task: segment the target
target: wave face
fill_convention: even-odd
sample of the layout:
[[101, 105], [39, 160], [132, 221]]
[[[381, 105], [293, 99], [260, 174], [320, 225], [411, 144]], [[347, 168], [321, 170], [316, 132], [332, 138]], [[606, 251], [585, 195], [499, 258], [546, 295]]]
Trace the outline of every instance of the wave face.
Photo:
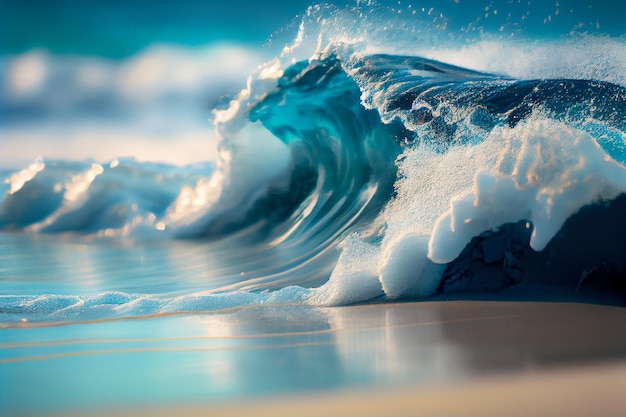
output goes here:
[[[450, 48], [419, 55], [389, 53], [407, 47], [403, 44], [378, 45], [325, 33], [336, 21], [314, 19], [318, 36], [312, 51], [303, 39], [314, 37], [303, 22], [296, 44], [252, 74], [246, 89], [213, 113], [219, 139], [217, 160], [181, 167], [120, 158], [103, 162], [40, 158], [21, 171], [7, 173], [0, 208], [1, 240], [23, 242], [25, 235], [80, 242], [110, 251], [121, 246], [128, 252], [175, 251], [208, 253], [217, 260], [204, 268], [201, 283], [189, 287], [165, 286], [158, 291], [104, 284], [89, 291], [58, 288], [45, 295], [17, 283], [0, 297], [0, 316], [3, 321], [96, 319], [227, 308], [260, 303], [295, 303], [324, 305], [463, 294], [525, 291], [537, 299], [550, 287], [568, 295], [592, 294], [605, 302], [624, 303], [626, 267], [626, 201], [626, 91], [622, 72], [596, 71], [604, 77], [576, 78], [550, 65], [545, 72], [556, 76], [535, 78], [484, 72], [485, 52], [473, 70], [432, 58], [450, 56]], [[177, 276], [159, 276], [159, 258], [148, 256], [157, 281], [175, 280]], [[476, 52], [465, 45], [456, 53], [458, 63]], [[115, 279], [132, 280], [137, 272], [120, 268]], [[612, 38], [614, 52], [626, 55], [623, 40]], [[568, 47], [604, 41], [600, 38], [583, 37]], [[173, 274], [193, 270], [197, 257]]]

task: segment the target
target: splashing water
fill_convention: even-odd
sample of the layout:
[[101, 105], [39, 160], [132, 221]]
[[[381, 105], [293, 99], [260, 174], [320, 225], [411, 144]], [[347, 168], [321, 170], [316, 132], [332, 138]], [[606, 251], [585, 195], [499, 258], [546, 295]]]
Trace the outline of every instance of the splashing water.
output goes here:
[[[119, 157], [89, 161], [42, 157], [23, 170], [7, 173], [0, 205], [0, 267], [4, 290], [0, 300], [0, 317], [3, 322], [95, 319], [217, 309], [262, 303], [332, 305], [473, 291], [481, 293], [531, 284], [603, 292], [608, 284], [623, 299], [626, 251], [624, 215], [626, 184], [626, 43], [623, 37], [589, 33], [533, 42], [508, 29], [516, 20], [509, 17], [502, 32], [516, 36], [488, 37], [474, 24], [454, 32], [448, 19], [432, 10], [390, 9], [363, 4], [343, 9], [314, 5], [304, 16], [294, 43], [252, 73], [244, 90], [214, 111], [218, 156], [184, 167]], [[162, 80], [172, 79], [192, 91], [201, 80], [194, 73], [155, 80], [158, 90], [131, 74], [140, 64], [117, 74], [120, 94], [107, 93], [110, 103], [132, 93], [134, 100], [185, 102], [191, 94], [178, 98]], [[53, 105], [38, 101], [37, 88], [53, 88], [35, 73], [32, 80], [15, 80], [16, 96], [3, 105], [16, 114], [28, 107]], [[58, 260], [79, 248], [87, 253], [92, 263], [81, 270], [79, 259]], [[53, 253], [38, 267], [24, 265], [24, 259], [44, 251]], [[602, 230], [597, 239], [589, 232], [587, 242], [575, 241], [579, 230]], [[65, 106], [79, 107], [96, 96], [75, 98]], [[579, 247], [594, 246], [581, 257]], [[19, 59], [40, 59], [34, 54]]]

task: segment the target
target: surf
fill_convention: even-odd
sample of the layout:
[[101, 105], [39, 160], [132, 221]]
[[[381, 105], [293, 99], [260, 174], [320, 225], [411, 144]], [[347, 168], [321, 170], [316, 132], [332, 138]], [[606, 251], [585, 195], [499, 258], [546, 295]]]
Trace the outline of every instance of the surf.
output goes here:
[[[218, 139], [217, 159], [184, 167], [119, 158], [103, 162], [40, 158], [21, 171], [8, 173], [0, 206], [0, 227], [5, 239], [22, 234], [85, 240], [93, 244], [148, 248], [195, 244], [222, 258], [208, 268], [206, 285], [161, 293], [119, 291], [115, 288], [90, 294], [10, 294], [1, 296], [0, 311], [6, 321], [72, 320], [223, 309], [261, 303], [329, 305], [474, 294], [492, 297], [506, 290], [523, 291], [536, 297], [554, 290], [597, 297], [609, 303], [624, 303], [624, 224], [618, 220], [623, 212], [626, 187], [626, 91], [619, 72], [606, 71], [602, 77], [578, 78], [547, 68], [548, 77], [535, 78], [459, 66], [469, 50], [465, 47], [448, 63], [435, 58], [451, 55], [446, 47], [424, 55], [395, 52], [408, 48], [403, 43], [375, 44], [356, 32], [352, 37], [329, 32], [332, 21], [320, 7], [311, 9], [291, 46], [252, 73], [244, 90], [215, 109], [213, 119]], [[596, 250], [580, 253], [588, 245], [572, 238], [587, 233]], [[602, 230], [603, 234], [593, 237], [589, 230]]]

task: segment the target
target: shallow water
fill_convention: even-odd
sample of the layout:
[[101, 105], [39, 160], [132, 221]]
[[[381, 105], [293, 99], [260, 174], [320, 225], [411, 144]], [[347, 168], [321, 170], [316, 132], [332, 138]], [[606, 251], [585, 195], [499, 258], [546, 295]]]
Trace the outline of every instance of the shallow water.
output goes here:
[[0, 365], [3, 380], [2, 405], [9, 415], [36, 415], [103, 410], [136, 410], [140, 407], [208, 406], [261, 398], [287, 398], [305, 393], [353, 392], [367, 388], [389, 392], [409, 386], [416, 390], [445, 385], [455, 385], [489, 376], [518, 376], [530, 371], [547, 371], [623, 361], [625, 351], [623, 322], [626, 312], [621, 308], [561, 303], [426, 302], [333, 308], [279, 307], [263, 306], [240, 308], [204, 314], [174, 315], [135, 320], [110, 320], [60, 326], [34, 325], [2, 330]]
[[4, 295], [31, 294], [85, 294], [103, 291], [145, 292], [151, 294], [184, 290], [190, 291], [211, 289], [222, 284], [217, 277], [208, 277], [208, 271], [219, 270], [216, 251], [206, 244], [181, 241], [134, 244], [130, 242], [94, 242], [79, 236], [64, 236], [36, 235], [20, 233], [0, 234], [0, 259], [2, 266], [1, 282]]

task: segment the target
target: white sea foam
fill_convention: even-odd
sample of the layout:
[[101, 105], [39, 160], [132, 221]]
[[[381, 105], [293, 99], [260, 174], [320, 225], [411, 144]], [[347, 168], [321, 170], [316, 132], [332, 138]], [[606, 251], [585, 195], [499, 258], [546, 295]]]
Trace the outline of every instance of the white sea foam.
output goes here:
[[316, 305], [343, 305], [362, 302], [384, 294], [378, 276], [377, 267], [380, 256], [380, 248], [363, 241], [354, 235], [350, 235], [341, 244], [342, 253], [327, 283], [319, 288], [311, 290], [308, 301]]
[[[44, 120], [35, 124], [15, 122], [0, 128], [0, 166], [25, 166], [40, 155], [71, 159], [115, 160], [107, 168], [95, 163], [79, 169], [75, 180], [60, 175], [48, 166], [44, 173], [37, 164], [9, 181], [10, 188], [26, 195], [11, 206], [20, 214], [33, 204], [42, 185], [55, 191], [58, 184], [76, 184], [57, 190], [66, 196], [46, 222], [31, 227], [35, 231], [52, 225], [64, 231], [73, 222], [101, 215], [98, 200], [109, 198], [120, 180], [110, 173], [118, 167], [115, 157], [132, 153], [142, 160], [163, 160], [182, 164], [215, 158], [218, 166], [211, 176], [181, 187], [184, 180], [173, 181], [173, 202], [159, 219], [148, 207], [140, 215], [152, 234], [189, 236], [209, 230], [212, 222], [228, 224], [244, 217], [257, 198], [273, 190], [285, 191], [292, 165], [290, 149], [257, 123], [249, 123], [248, 109], [274, 89], [285, 68], [297, 60], [334, 53], [344, 59], [351, 53], [389, 52], [419, 55], [474, 69], [523, 78], [561, 77], [595, 79], [625, 85], [626, 43], [623, 38], [586, 36], [542, 43], [484, 40], [460, 46], [430, 49], [389, 36], [375, 42], [367, 31], [381, 19], [374, 19], [360, 29], [353, 26], [366, 17], [353, 10], [336, 19], [312, 19], [322, 29], [310, 31], [302, 24], [295, 45], [284, 49], [284, 54], [260, 68], [249, 78], [247, 86], [225, 109], [214, 112], [217, 133], [212, 137], [202, 102], [224, 91], [213, 86], [236, 85], [260, 62], [258, 54], [232, 46], [209, 48], [203, 51], [158, 46], [120, 63], [95, 58], [54, 56], [37, 50], [0, 64], [7, 83], [7, 99], [3, 105], [12, 113], [42, 112]], [[109, 292], [90, 297], [16, 297], [16, 308], [32, 304], [66, 316], [83, 314], [81, 308], [93, 306], [96, 316], [213, 309], [269, 302], [306, 302], [318, 305], [341, 305], [370, 300], [385, 295], [391, 298], [428, 296], [435, 292], [446, 263], [454, 260], [473, 237], [507, 223], [526, 219], [533, 227], [530, 245], [538, 251], [545, 247], [569, 217], [586, 205], [626, 193], [626, 168], [612, 160], [589, 134], [536, 113], [514, 127], [498, 127], [472, 145], [454, 145], [443, 152], [424, 143], [409, 146], [397, 161], [399, 172], [395, 195], [371, 225], [382, 225], [375, 243], [370, 232], [349, 234], [340, 244], [341, 254], [326, 284], [312, 290], [290, 286], [274, 292], [237, 292], [170, 298], [148, 297]], [[114, 213], [131, 226], [138, 226], [132, 219], [142, 198], [122, 198], [122, 213]], [[140, 177], [130, 189], [143, 191], [145, 183]], [[150, 184], [162, 191], [165, 187], [153, 177]], [[85, 107], [89, 121], [77, 123]], [[67, 124], [62, 117], [80, 115]], [[97, 203], [84, 204], [89, 194]], [[31, 182], [30, 190], [21, 189], [25, 182]], [[108, 232], [96, 224], [93, 230]], [[337, 21], [353, 23], [338, 27]], [[106, 113], [114, 108], [123, 114]], [[118, 210], [117, 199], [110, 210]], [[120, 175], [123, 182], [132, 176]]]
[[588, 134], [537, 115], [513, 128], [496, 128], [481, 144], [453, 147], [443, 154], [424, 144], [407, 150], [400, 160], [401, 179], [396, 183], [397, 195], [382, 212], [381, 219], [387, 227], [381, 247], [372, 247], [352, 236], [350, 245], [344, 245], [342, 254], [328, 283], [317, 291], [315, 300], [325, 296], [323, 303], [340, 304], [366, 300], [379, 296], [382, 289], [388, 297], [427, 296], [435, 292], [445, 264], [456, 259], [471, 239], [483, 232], [493, 230], [506, 223], [527, 220], [533, 227], [530, 244], [534, 250], [542, 250], [559, 230], [567, 219], [585, 205], [613, 198], [626, 191], [626, 167], [612, 160]]
[[417, 234], [409, 231], [399, 236], [387, 245], [379, 270], [379, 277], [385, 294], [391, 298], [408, 297], [424, 297], [434, 294], [445, 266], [434, 263], [428, 256], [429, 235], [425, 234]]
[[[312, 299], [323, 304], [342, 304], [375, 298], [383, 291], [389, 297], [433, 295], [446, 263], [455, 259], [472, 238], [508, 222], [527, 220], [532, 227], [531, 248], [542, 250], [560, 229], [565, 221], [582, 207], [626, 192], [626, 168], [611, 159], [588, 134], [539, 115], [517, 126], [497, 128], [479, 145], [452, 147], [443, 154], [425, 144], [408, 149], [399, 160], [399, 178], [396, 183], [397, 197], [386, 206], [378, 221], [386, 226], [381, 246], [371, 245], [350, 235], [328, 283], [316, 290]], [[567, 35], [557, 40], [533, 41], [518, 38], [506, 40], [484, 38], [453, 45], [440, 41], [438, 47], [432, 47], [428, 24], [422, 34], [379, 26], [358, 8], [328, 15], [313, 9], [311, 16], [321, 15], [312, 26], [319, 39], [317, 52], [324, 54], [335, 51], [340, 55], [353, 53], [363, 56], [373, 53], [388, 53], [391, 45], [394, 53], [420, 56], [471, 69], [522, 79], [568, 78], [599, 80], [626, 86], [626, 38], [597, 35]], [[411, 42], [412, 35], [426, 42]], [[356, 20], [360, 23], [358, 28], [351, 27]]]
[[[474, 147], [471, 155], [463, 155], [471, 161], [466, 166], [473, 174], [473, 185], [466, 195], [460, 194], [451, 199], [449, 209], [441, 214], [434, 226], [429, 245], [429, 258], [438, 262], [448, 262], [456, 258], [470, 238], [483, 231], [492, 229], [504, 223], [528, 219], [534, 226], [530, 242], [531, 247], [536, 250], [542, 250], [559, 230], [565, 221], [585, 205], [604, 200], [609, 200], [626, 191], [626, 168], [612, 160], [589, 135], [555, 122], [530, 120], [512, 129], [496, 129], [485, 142]], [[454, 149], [449, 156], [454, 159]], [[492, 159], [492, 155], [498, 155], [497, 159]]]
[[626, 86], [626, 37], [592, 36], [572, 36], [560, 40], [536, 42], [523, 41], [483, 40], [455, 47], [445, 47], [434, 49], [413, 49], [411, 53], [459, 66], [486, 72], [503, 74], [514, 78], [525, 79], [566, 78], [599, 80]]

